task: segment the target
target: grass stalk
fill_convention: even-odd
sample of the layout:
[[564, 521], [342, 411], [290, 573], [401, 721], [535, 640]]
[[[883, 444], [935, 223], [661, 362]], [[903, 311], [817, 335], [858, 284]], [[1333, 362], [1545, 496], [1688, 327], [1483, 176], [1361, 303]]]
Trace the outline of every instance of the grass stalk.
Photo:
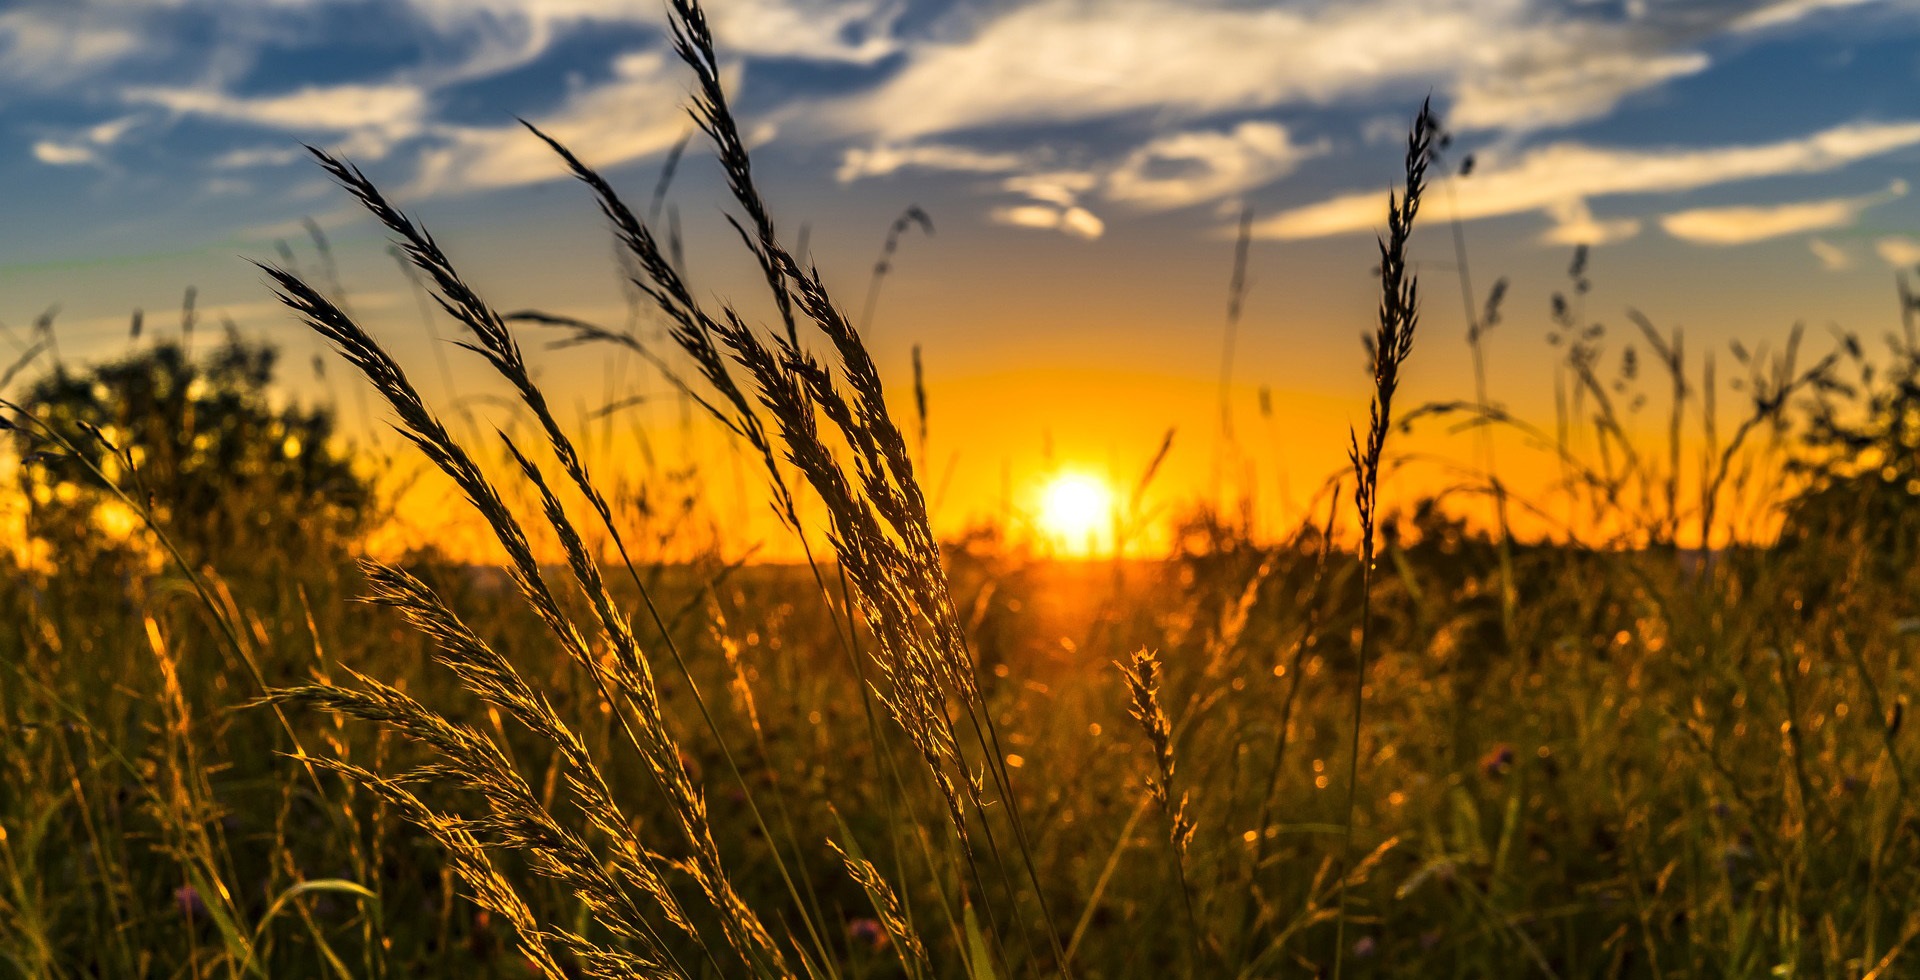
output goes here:
[[[1410, 354], [1418, 316], [1417, 277], [1409, 266], [1408, 248], [1440, 124], [1429, 103], [1423, 106], [1408, 137], [1404, 193], [1397, 197], [1389, 191], [1387, 236], [1379, 241], [1382, 292], [1378, 328], [1369, 345], [1375, 389], [1364, 447], [1356, 433], [1351, 440], [1349, 457], [1356, 481], [1354, 500], [1360, 531], [1359, 556], [1362, 580], [1359, 637], [1354, 668], [1351, 735], [1349, 747], [1342, 867], [1349, 866], [1353, 854], [1368, 657], [1373, 640], [1373, 580], [1381, 463], [1392, 426], [1392, 403], [1399, 383], [1401, 366]], [[1338, 886], [1333, 977], [1339, 980], [1345, 966], [1349, 875], [1343, 871]]]

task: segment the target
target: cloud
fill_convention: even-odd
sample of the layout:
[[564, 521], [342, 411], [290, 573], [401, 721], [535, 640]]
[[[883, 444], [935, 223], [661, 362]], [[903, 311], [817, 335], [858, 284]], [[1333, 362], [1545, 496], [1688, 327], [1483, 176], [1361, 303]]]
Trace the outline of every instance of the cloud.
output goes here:
[[[717, 38], [729, 54], [871, 64], [896, 52], [899, 46], [891, 31], [906, 4], [900, 0], [736, 0], [711, 6], [712, 26]], [[641, 1], [654, 11], [663, 8], [663, 3]]]
[[1105, 232], [1105, 222], [1079, 203], [1082, 197], [1100, 185], [1101, 177], [1093, 172], [1081, 170], [1060, 170], [1016, 175], [1004, 179], [999, 187], [1004, 191], [1028, 198], [1028, 203], [993, 208], [988, 215], [993, 222], [1021, 227], [1056, 230], [1088, 240], [1098, 239]]
[[1881, 2], [1881, 0], [1783, 0], [1760, 8], [1736, 20], [1732, 26], [1734, 31], [1742, 33], [1759, 31], [1793, 23], [1817, 12], [1859, 6]]
[[973, 10], [948, 19], [932, 37], [905, 45], [905, 66], [874, 90], [817, 107], [825, 128], [897, 142], [976, 129], [1153, 114], [1163, 121], [1301, 105], [1322, 106], [1392, 92], [1411, 98], [1436, 89], [1454, 103], [1451, 122], [1455, 127], [1517, 130], [1566, 125], [1607, 115], [1621, 100], [1708, 68], [1712, 59], [1697, 48], [1765, 14], [1787, 19], [1811, 0], [1699, 0], [1683, 5], [1630, 4], [1624, 17], [1611, 5], [1522, 0], [1344, 0], [1340, 3], [1255, 5], [1224, 0], [1037, 0], [983, 14]]
[[837, 174], [842, 182], [914, 168], [980, 173], [1019, 171], [998, 181], [999, 190], [1026, 198], [1029, 204], [999, 208], [989, 214], [995, 221], [1026, 227], [1061, 228], [1091, 239], [1102, 234], [1105, 225], [1081, 204], [1090, 195], [1142, 210], [1167, 210], [1223, 199], [1271, 182], [1293, 171], [1302, 160], [1327, 151], [1327, 143], [1297, 144], [1285, 127], [1266, 121], [1247, 121], [1227, 130], [1192, 130], [1155, 138], [1108, 163], [1078, 168], [1045, 168], [1048, 153], [988, 152], [944, 144], [885, 145], [848, 151]]
[[[1464, 220], [1567, 208], [1572, 203], [1619, 195], [1683, 192], [1723, 183], [1784, 175], [1823, 172], [1920, 143], [1920, 122], [1845, 124], [1803, 137], [1762, 144], [1692, 149], [1612, 149], [1571, 142], [1554, 143], [1529, 150], [1508, 161], [1487, 153], [1475, 175], [1456, 184], [1456, 214]], [[1256, 234], [1264, 238], [1302, 239], [1374, 229], [1384, 215], [1384, 194], [1363, 190], [1284, 212], [1256, 224]]]
[[[670, 55], [658, 50], [625, 54], [615, 61], [613, 80], [575, 91], [554, 111], [535, 116], [531, 121], [597, 169], [611, 168], [667, 149], [683, 135], [689, 124], [683, 109], [685, 86]], [[440, 144], [422, 152], [417, 178], [409, 192], [415, 194], [454, 193], [511, 186], [565, 177], [565, 168], [551, 149], [517, 124], [492, 127], [438, 127], [433, 134]]]
[[[1503, 69], [1472, 73], [1460, 79], [1455, 88], [1456, 100], [1447, 122], [1459, 129], [1531, 129], [1564, 125], [1605, 116], [1626, 97], [1678, 78], [1704, 71], [1711, 61], [1699, 52], [1649, 53], [1622, 46], [1609, 30], [1584, 27], [1560, 32], [1543, 31], [1525, 45], [1510, 49], [1500, 61]], [[1598, 51], [1587, 47], [1597, 41]]]
[[1908, 236], [1889, 236], [1878, 239], [1874, 245], [1876, 253], [1891, 266], [1898, 268], [1906, 268], [1920, 266], [1920, 242]]
[[1812, 252], [1827, 271], [1843, 271], [1851, 267], [1853, 260], [1851, 254], [1841, 247], [1820, 238], [1810, 238], [1808, 244]]
[[1287, 129], [1271, 122], [1244, 122], [1228, 132], [1201, 131], [1180, 133], [1156, 139], [1133, 151], [1105, 178], [1104, 195], [1110, 199], [1157, 210], [1181, 207], [1231, 196], [1267, 184], [1293, 171], [1302, 160], [1326, 151], [1325, 142], [1303, 147], [1293, 142]]
[[14, 84], [39, 89], [52, 89], [97, 75], [113, 65], [135, 58], [150, 41], [131, 28], [88, 16], [83, 4], [70, 7], [51, 5], [28, 7], [0, 12], [0, 78]]
[[136, 115], [130, 115], [71, 130], [65, 137], [36, 140], [31, 149], [35, 160], [51, 166], [102, 165], [104, 161], [100, 151], [116, 144], [129, 132], [145, 120]]
[[[280, 131], [305, 141], [324, 142], [337, 154], [363, 160], [384, 158], [397, 144], [420, 136], [427, 128], [432, 106], [429, 94], [418, 86], [397, 82], [306, 86], [288, 92], [258, 95], [237, 95], [210, 88], [134, 87], [123, 93], [126, 101], [160, 107], [178, 116], [193, 116]], [[224, 169], [274, 162], [271, 156], [227, 153], [213, 159], [214, 166]]]
[[[133, 88], [124, 95], [131, 102], [156, 106], [180, 115], [197, 116], [288, 133], [299, 138], [326, 142], [332, 151], [351, 158], [379, 160], [404, 141], [418, 144], [415, 174], [407, 193], [424, 195], [499, 188], [563, 177], [566, 173], [551, 150], [516, 123], [493, 126], [453, 125], [435, 121], [435, 100], [427, 89], [403, 81], [306, 87], [283, 93], [244, 96], [203, 88]], [[662, 49], [629, 52], [615, 58], [609, 80], [575, 86], [554, 110], [531, 114], [532, 121], [596, 167], [616, 166], [670, 147], [690, 125], [684, 111], [686, 85], [676, 58]], [[295, 146], [268, 145], [237, 148], [213, 157], [211, 166], [224, 170], [283, 165], [300, 157]], [[730, 72], [737, 86], [740, 72]]]
[[1908, 186], [1902, 181], [1895, 181], [1886, 192], [1854, 197], [1845, 197], [1763, 206], [1742, 206], [1695, 209], [1668, 214], [1660, 219], [1661, 228], [1672, 236], [1698, 244], [1715, 245], [1737, 245], [1805, 232], [1843, 227], [1853, 224], [1864, 210], [1905, 195]]
[[1325, 18], [1283, 9], [1238, 9], [1181, 0], [1042, 0], [1016, 7], [972, 27], [969, 35], [917, 43], [908, 53], [907, 65], [875, 90], [823, 108], [825, 118], [844, 131], [878, 134], [896, 140], [985, 127], [1091, 119], [1155, 109], [1186, 116], [1262, 108], [1293, 100], [1322, 101], [1352, 87], [1421, 68], [1437, 71], [1441, 46], [1465, 38], [1465, 19], [1442, 9], [1412, 21], [1412, 31], [1380, 32], [1377, 19], [1345, 12], [1356, 7], [1375, 12], [1385, 5], [1377, 2], [1330, 8]]
[[1036, 203], [1031, 204], [997, 208], [990, 212], [990, 218], [996, 222], [1015, 226], [1059, 231], [1077, 237], [1090, 240], [1100, 238], [1105, 229], [1104, 221], [1080, 206], [1064, 206]]
[[145, 121], [141, 115], [133, 114], [101, 122], [86, 128], [83, 133], [86, 140], [96, 146], [109, 146], [117, 143], [129, 132]]
[[217, 169], [248, 169], [258, 167], [283, 166], [301, 159], [304, 155], [298, 147], [273, 145], [267, 146], [245, 147], [225, 152], [214, 157], [210, 164]]
[[883, 145], [862, 148], [857, 147], [846, 150], [836, 174], [836, 180], [846, 183], [865, 178], [886, 176], [905, 170], [930, 170], [978, 173], [1002, 173], [1032, 166], [1033, 155], [1007, 152], [988, 152], [955, 145], [931, 144]]
[[[380, 5], [379, 24], [422, 53], [411, 65], [344, 57], [325, 83], [262, 91], [253, 80], [271, 47], [326, 54], [359, 41], [343, 24], [366, 20], [363, 0], [52, 0], [0, 12], [0, 104], [13, 81], [51, 89], [79, 81], [90, 83], [90, 98], [164, 110], [167, 121], [205, 119], [313, 140], [363, 159], [381, 159], [403, 143], [418, 142], [422, 178], [447, 189], [504, 185], [531, 178], [537, 169], [506, 113], [540, 108], [509, 104], [500, 107], [501, 126], [462, 125], [447, 116], [447, 106], [463, 104], [454, 88], [535, 65], [567, 37], [591, 33], [642, 46], [641, 59], [656, 59], [667, 19], [663, 0], [404, 0]], [[894, 28], [908, 0], [728, 0], [709, 11], [724, 57], [869, 64], [895, 53], [899, 44]], [[658, 120], [677, 113], [685, 93], [684, 71], [673, 65], [674, 84], [637, 86], [631, 53], [617, 57], [611, 81], [575, 82], [562, 107], [541, 115], [577, 145], [599, 150], [603, 162], [620, 163], [658, 147]], [[297, 156], [284, 145], [214, 147], [210, 169], [232, 171], [282, 164]], [[48, 132], [40, 159], [75, 163], [114, 141]], [[200, 23], [218, 24], [211, 44], [189, 37]], [[598, 126], [582, 122], [596, 106], [606, 111]], [[607, 30], [619, 26], [638, 28], [636, 38]], [[663, 107], [638, 104], [636, 89]]]
[[140, 87], [128, 88], [123, 96], [132, 103], [154, 105], [182, 115], [195, 115], [295, 132], [335, 133], [368, 130], [393, 134], [410, 134], [420, 129], [430, 108], [428, 94], [417, 86], [400, 83], [314, 85], [279, 94], [242, 96], [207, 89]]
[[1072, 206], [1084, 195], [1099, 185], [1101, 177], [1088, 171], [1064, 170], [1020, 175], [1007, 178], [1001, 185], [1004, 190], [1063, 208]]
[[[710, 5], [709, 19], [724, 55], [870, 64], [894, 53], [899, 46], [892, 29], [905, 7], [904, 0], [728, 0]], [[666, 5], [662, 0], [406, 0], [416, 12], [445, 35], [463, 34], [493, 38], [490, 59], [476, 63], [485, 75], [489, 66], [524, 63], [538, 56], [564, 30], [593, 24], [626, 23], [664, 28]]]
[[1625, 218], [1604, 220], [1595, 218], [1585, 201], [1577, 199], [1548, 208], [1548, 213], [1555, 223], [1541, 237], [1548, 244], [1567, 246], [1584, 245], [1598, 246], [1618, 243], [1637, 236], [1642, 224], [1637, 219]]
[[32, 149], [33, 157], [40, 162], [53, 166], [70, 166], [94, 164], [99, 162], [97, 154], [91, 147], [79, 144], [43, 140], [34, 142]]

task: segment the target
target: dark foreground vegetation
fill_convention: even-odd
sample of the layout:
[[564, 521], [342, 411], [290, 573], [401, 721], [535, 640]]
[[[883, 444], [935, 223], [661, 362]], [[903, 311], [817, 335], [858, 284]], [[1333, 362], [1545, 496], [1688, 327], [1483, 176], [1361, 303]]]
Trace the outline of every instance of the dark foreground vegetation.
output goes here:
[[[1438, 123], [1423, 112], [1408, 144], [1406, 189], [1389, 203], [1369, 427], [1355, 436], [1351, 466], [1286, 541], [1257, 540], [1232, 520], [1196, 513], [1165, 561], [1045, 562], [989, 530], [936, 546], [905, 437], [858, 336], [815, 275], [789, 253], [754, 185], [697, 4], [674, 0], [677, 38], [774, 312], [766, 325], [695, 299], [647, 229], [587, 163], [553, 147], [599, 201], [689, 368], [676, 378], [761, 468], [771, 503], [813, 559], [788, 566], [679, 555], [670, 511], [617, 488], [549, 409], [507, 321], [357, 169], [320, 154], [320, 162], [387, 227], [519, 405], [525, 424], [508, 436], [445, 423], [372, 334], [290, 269], [265, 269], [274, 289], [371, 384], [409, 445], [493, 535], [505, 572], [420, 549], [389, 563], [358, 562], [385, 498], [338, 445], [329, 415], [272, 404], [273, 354], [234, 343], [196, 361], [171, 344], [89, 372], [57, 365], [7, 402], [23, 536], [0, 587], [0, 969], [26, 977], [752, 977], [1901, 976], [1920, 926], [1920, 854], [1908, 706], [1919, 653], [1920, 401], [1912, 327], [1873, 357], [1844, 335], [1826, 358], [1734, 352], [1741, 403], [1716, 406], [1713, 357], [1688, 360], [1681, 335], [1636, 320], [1635, 343], [1612, 348], [1582, 314], [1584, 255], [1553, 311], [1569, 405], [1553, 435], [1508, 416], [1487, 397], [1409, 410], [1392, 402], [1401, 365], [1417, 363], [1418, 294], [1407, 253], [1424, 184], [1444, 159]], [[1388, 515], [1380, 504], [1399, 423], [1516, 431], [1559, 457], [1566, 480], [1548, 499], [1522, 500], [1493, 479], [1492, 442], [1453, 495]], [[1671, 423], [1649, 441], [1631, 419], [1665, 400]], [[1505, 530], [1522, 512], [1556, 530], [1522, 542]], [[636, 344], [631, 336], [565, 323], [580, 342]], [[1496, 297], [1473, 325], [1475, 350], [1500, 317]], [[1455, 503], [1494, 517], [1470, 527]]]

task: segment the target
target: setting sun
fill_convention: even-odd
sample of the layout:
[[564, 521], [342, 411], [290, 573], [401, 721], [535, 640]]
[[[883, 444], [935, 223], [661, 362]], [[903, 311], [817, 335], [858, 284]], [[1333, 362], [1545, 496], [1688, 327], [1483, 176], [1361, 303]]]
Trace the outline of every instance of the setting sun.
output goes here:
[[1113, 512], [1113, 494], [1105, 480], [1083, 473], [1068, 472], [1055, 477], [1044, 487], [1038, 520], [1041, 530], [1066, 552], [1082, 555], [1091, 554], [1103, 548], [1110, 535]]

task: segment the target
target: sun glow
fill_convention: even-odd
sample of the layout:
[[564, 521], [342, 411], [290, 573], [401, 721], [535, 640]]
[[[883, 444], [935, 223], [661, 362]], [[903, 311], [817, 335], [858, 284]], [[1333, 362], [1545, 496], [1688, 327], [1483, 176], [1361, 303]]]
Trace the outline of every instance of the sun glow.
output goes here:
[[1042, 490], [1038, 519], [1040, 529], [1056, 547], [1069, 554], [1089, 556], [1111, 547], [1114, 497], [1105, 480], [1087, 474], [1068, 472], [1055, 477]]

